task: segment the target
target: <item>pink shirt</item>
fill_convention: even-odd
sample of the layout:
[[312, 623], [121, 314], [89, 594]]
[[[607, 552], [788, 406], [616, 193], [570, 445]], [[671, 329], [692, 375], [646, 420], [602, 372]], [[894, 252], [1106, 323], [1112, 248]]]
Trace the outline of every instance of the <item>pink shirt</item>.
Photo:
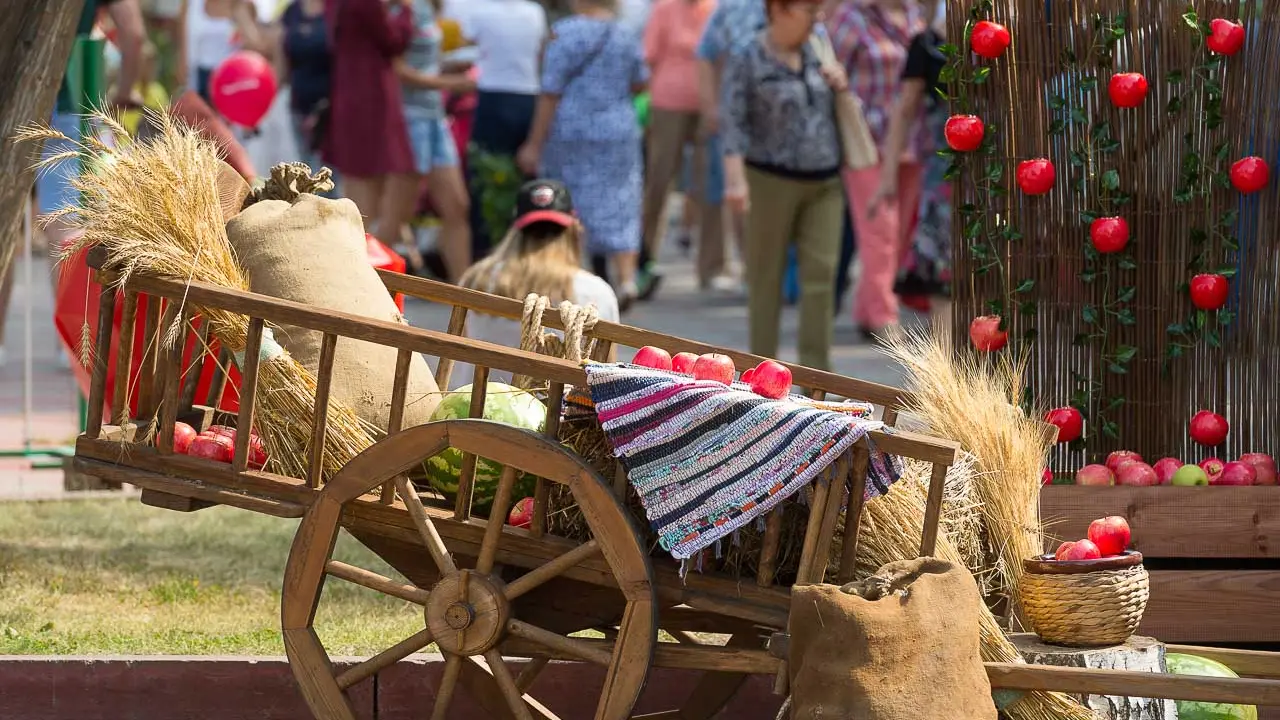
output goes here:
[[644, 35], [645, 58], [651, 69], [650, 90], [652, 107], [673, 112], [697, 112], [699, 108], [696, 49], [705, 25], [715, 5], [714, 0], [659, 0], [653, 9]]

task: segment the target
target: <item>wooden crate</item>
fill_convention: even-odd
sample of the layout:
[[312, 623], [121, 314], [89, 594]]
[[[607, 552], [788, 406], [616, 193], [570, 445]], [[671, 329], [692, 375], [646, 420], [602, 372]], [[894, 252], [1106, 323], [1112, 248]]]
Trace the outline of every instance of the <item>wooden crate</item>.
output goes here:
[[1133, 548], [1143, 553], [1151, 579], [1151, 598], [1138, 633], [1168, 642], [1219, 645], [1280, 645], [1280, 616], [1275, 598], [1280, 597], [1280, 487], [1083, 487], [1058, 485], [1043, 488], [1041, 510], [1053, 550], [1059, 541], [1083, 538], [1091, 521], [1107, 515], [1125, 516], [1131, 527]]

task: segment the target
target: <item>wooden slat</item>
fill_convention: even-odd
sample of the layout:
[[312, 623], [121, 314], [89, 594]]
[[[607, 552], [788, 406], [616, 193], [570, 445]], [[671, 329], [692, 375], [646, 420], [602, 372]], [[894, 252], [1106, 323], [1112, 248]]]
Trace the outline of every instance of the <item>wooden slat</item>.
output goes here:
[[849, 456], [845, 454], [838, 458], [826, 471], [825, 478], [830, 486], [817, 543], [817, 550], [812, 559], [813, 565], [810, 569], [808, 575], [812, 582], [824, 582], [830, 562], [830, 553], [828, 549], [832, 546], [836, 524], [845, 505], [845, 499], [850, 463]]
[[1157, 698], [1265, 705], [1280, 705], [1280, 681], [1252, 679], [1199, 677], [1135, 671], [1092, 669], [1007, 663], [985, 663], [991, 687], [1026, 690], [1050, 690], [1070, 693]]
[[615, 468], [612, 489], [614, 495], [618, 500], [624, 504], [626, 503], [626, 495], [629, 479], [626, 469], [621, 460], [615, 461]]
[[330, 392], [332, 383], [333, 367], [336, 349], [337, 335], [327, 334], [323, 336], [318, 364], [316, 379], [317, 385], [314, 405], [312, 434], [309, 450], [310, 455], [307, 467], [307, 482], [312, 487], [319, 487], [324, 469], [324, 455], [326, 443]]
[[[403, 421], [405, 405], [407, 394], [407, 386], [413, 352], [406, 350], [400, 350], [397, 354], [397, 362], [394, 375], [391, 405], [389, 415], [387, 431], [388, 436], [393, 435], [403, 429]], [[380, 499], [385, 504], [390, 504], [394, 501], [395, 479], [385, 482], [381, 490]]]
[[518, 471], [514, 466], [506, 465], [502, 471], [494, 497], [488, 520], [486, 524], [484, 540], [475, 567], [478, 572], [489, 573], [493, 568], [500, 540], [511, 503], [511, 496]]
[[1098, 518], [1110, 515], [1120, 515], [1128, 520], [1132, 533], [1131, 547], [1149, 558], [1280, 558], [1280, 489], [1273, 487], [1181, 487], [1175, 486], [1135, 487], [1131, 486], [1101, 487], [1056, 485], [1044, 487], [1041, 493], [1041, 512], [1048, 534], [1056, 538], [1073, 539], [1086, 536], [1089, 523]]
[[89, 403], [86, 422], [86, 434], [91, 438], [97, 438], [101, 434], [104, 406], [106, 402], [105, 389], [108, 362], [110, 357], [110, 344], [113, 325], [117, 290], [114, 285], [104, 284], [99, 291], [99, 311], [94, 346], [92, 350], [92, 366]]
[[[442, 355], [438, 359], [438, 363], [435, 375], [437, 387], [444, 392], [448, 388], [455, 362], [451, 357]], [[450, 336], [463, 336], [469, 308], [459, 305], [455, 305], [451, 312], [447, 332]]]
[[765, 533], [763, 538], [757, 574], [757, 584], [762, 587], [768, 587], [773, 584], [777, 568], [783, 520], [781, 507], [776, 507], [767, 515]]
[[130, 374], [135, 334], [136, 317], [138, 294], [134, 291], [125, 291], [120, 330], [117, 339], [117, 354], [111, 413], [112, 423], [116, 425], [124, 425], [129, 421], [130, 405], [129, 400], [131, 378]]
[[[563, 383], [550, 383], [548, 391], [547, 412], [545, 427], [545, 434], [550, 440], [558, 442], [558, 438], [565, 388]], [[550, 488], [546, 479], [539, 477], [536, 481], [534, 497], [534, 505], [530, 531], [534, 538], [540, 538], [545, 534], [547, 519], [549, 492]]]
[[242, 379], [240, 392], [234, 455], [232, 466], [237, 471], [243, 471], [247, 468], [249, 444], [254, 421], [257, 388], [259, 379], [260, 351], [265, 320], [259, 317], [254, 317], [249, 320], [243, 366], [241, 370]]
[[206, 400], [206, 405], [215, 409], [220, 407], [228, 380], [228, 375], [232, 360], [230, 352], [225, 348], [220, 347], [213, 370], [211, 381]]
[[147, 424], [154, 418], [156, 397], [155, 393], [154, 378], [158, 348], [157, 336], [163, 303], [163, 298], [156, 295], [146, 295], [143, 336], [143, 354], [135, 380], [138, 394], [136, 419], [140, 425]]
[[[296, 502], [225, 489], [217, 485], [192, 479], [180, 479], [159, 473], [123, 467], [114, 463], [76, 457], [73, 466], [78, 470], [92, 476], [119, 483], [127, 483], [168, 495], [234, 507], [270, 516], [295, 519], [301, 517], [305, 510], [305, 506]], [[191, 462], [212, 465], [211, 461], [190, 458]], [[186, 459], [185, 456], [171, 456]]]
[[[477, 459], [476, 454], [464, 452], [460, 472], [455, 507], [455, 519], [463, 520], [469, 517], [470, 513]], [[482, 418], [487, 397], [487, 389], [489, 370], [488, 366], [475, 366], [474, 370], [468, 418]]]
[[181, 328], [173, 347], [162, 347], [160, 356], [164, 365], [163, 371], [159, 376], [162, 383], [159, 425], [157, 437], [157, 444], [162, 453], [171, 453], [173, 449], [173, 435], [175, 422], [180, 410], [180, 379], [182, 367], [182, 360], [187, 339], [186, 327], [190, 316], [190, 308], [180, 308], [180, 303], [172, 303], [165, 316], [166, 320], [162, 336], [167, 336], [174, 322]]
[[1138, 633], [1173, 643], [1251, 643], [1280, 642], [1280, 618], [1275, 611], [1275, 598], [1280, 597], [1280, 570], [1214, 570], [1202, 571], [1150, 570], [1150, 599]]
[[849, 502], [846, 509], [843, 540], [839, 568], [837, 572], [837, 584], [843, 584], [853, 580], [856, 569], [856, 559], [863, 507], [865, 503], [865, 496], [869, 458], [869, 450], [865, 442], [860, 442], [854, 447], [850, 474], [851, 485]]
[[215, 339], [211, 336], [210, 324], [207, 319], [201, 322], [199, 330], [196, 334], [196, 340], [190, 356], [190, 363], [186, 366], [180, 399], [180, 407], [182, 412], [189, 410], [195, 402], [195, 396], [206, 359], [210, 356], [209, 350], [211, 342]]
[[[813, 578], [812, 571], [815, 555], [819, 552], [818, 539], [827, 505], [831, 496], [829, 484], [821, 482], [814, 482], [812, 495], [809, 505], [809, 516], [802, 547], [802, 551], [796, 583], [797, 585], [820, 582], [821, 578]], [[834, 502], [842, 501], [838, 497]], [[821, 552], [826, 552], [826, 548], [822, 548]]]
[[945, 479], [949, 466], [941, 463], [934, 463], [932, 468], [923, 527], [920, 555], [925, 557], [934, 556], [939, 529], [940, 518], [944, 493]]

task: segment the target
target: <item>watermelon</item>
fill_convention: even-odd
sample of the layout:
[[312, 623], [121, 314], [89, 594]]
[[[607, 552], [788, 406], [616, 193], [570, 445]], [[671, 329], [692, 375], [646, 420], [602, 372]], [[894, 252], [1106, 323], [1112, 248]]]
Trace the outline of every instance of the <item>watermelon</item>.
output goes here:
[[[483, 419], [539, 432], [545, 428], [546, 405], [533, 395], [521, 389], [498, 382], [488, 382], [486, 388], [486, 397]], [[451, 499], [456, 496], [461, 473], [463, 454], [457, 449], [449, 448], [426, 461], [426, 477], [432, 487]], [[501, 464], [478, 457], [473, 488], [473, 510], [484, 515], [490, 509], [503, 469]], [[431, 416], [431, 421], [469, 418], [472, 386], [468, 385], [446, 394]], [[536, 478], [526, 473], [517, 476], [513, 498], [533, 496]]]
[[[1177, 700], [1178, 717], [1182, 720], [1257, 720], [1258, 716], [1256, 706]], [[1198, 656], [1169, 652], [1166, 656], [1166, 667], [1169, 674], [1234, 678], [1239, 676], [1229, 668], [1219, 662]]]

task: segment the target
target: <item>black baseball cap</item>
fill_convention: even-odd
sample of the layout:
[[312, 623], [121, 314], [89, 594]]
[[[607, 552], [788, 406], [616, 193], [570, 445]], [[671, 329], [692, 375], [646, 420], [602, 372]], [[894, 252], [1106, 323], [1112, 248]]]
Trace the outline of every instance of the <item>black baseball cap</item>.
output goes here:
[[577, 222], [570, 192], [564, 184], [554, 180], [538, 179], [526, 183], [519, 190], [516, 201], [516, 218], [513, 226], [519, 230], [535, 222], [551, 222], [568, 228]]

